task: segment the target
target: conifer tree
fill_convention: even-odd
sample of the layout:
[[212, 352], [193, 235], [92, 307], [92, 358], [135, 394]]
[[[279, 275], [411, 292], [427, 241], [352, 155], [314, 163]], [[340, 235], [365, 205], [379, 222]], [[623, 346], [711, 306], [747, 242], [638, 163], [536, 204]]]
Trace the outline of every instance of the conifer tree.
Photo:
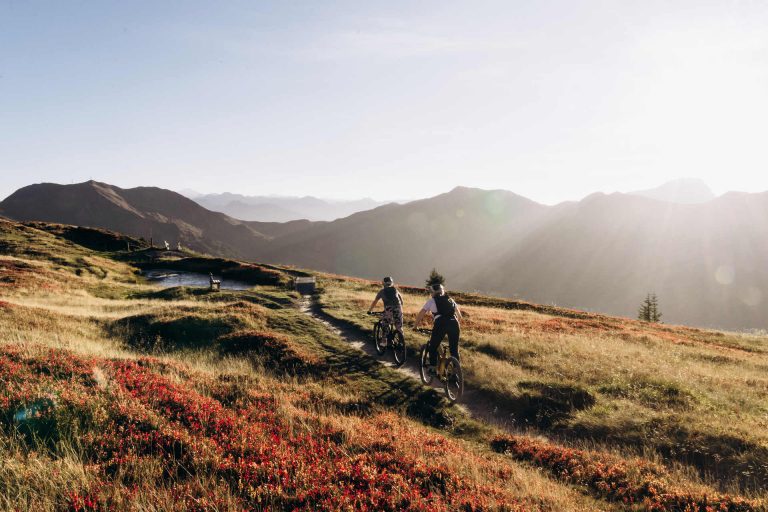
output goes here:
[[445, 279], [434, 267], [425, 283], [428, 288], [436, 284], [445, 284]]
[[638, 315], [638, 319], [642, 321], [656, 323], [660, 321], [662, 315], [659, 310], [658, 299], [655, 293], [649, 293], [644, 300], [639, 309]]
[[650, 294], [648, 294], [642, 303], [639, 309], [638, 314], [638, 319], [642, 321], [649, 322], [650, 320], [650, 307], [651, 309], [650, 300]]
[[650, 294], [650, 321], [654, 323], [659, 323], [662, 315], [659, 310], [658, 303], [658, 299], [655, 293]]

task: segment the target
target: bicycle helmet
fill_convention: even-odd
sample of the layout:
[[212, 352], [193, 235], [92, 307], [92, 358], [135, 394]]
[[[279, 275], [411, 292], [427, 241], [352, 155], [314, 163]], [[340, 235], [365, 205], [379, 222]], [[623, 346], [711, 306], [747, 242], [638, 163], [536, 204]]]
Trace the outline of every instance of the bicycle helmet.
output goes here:
[[389, 276], [387, 276], [383, 278], [382, 282], [385, 287], [389, 287], [393, 285], [393, 278]]

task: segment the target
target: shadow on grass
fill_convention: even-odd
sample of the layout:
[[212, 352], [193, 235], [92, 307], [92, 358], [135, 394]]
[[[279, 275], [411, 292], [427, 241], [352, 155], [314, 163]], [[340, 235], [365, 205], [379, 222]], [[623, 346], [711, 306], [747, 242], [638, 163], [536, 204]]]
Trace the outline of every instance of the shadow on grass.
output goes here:
[[317, 320], [295, 310], [283, 310], [270, 315], [268, 322], [269, 327], [301, 338], [324, 354], [330, 378], [339, 381], [341, 385], [350, 385], [372, 402], [400, 410], [409, 416], [431, 426], [439, 428], [449, 428], [458, 433], [476, 431], [478, 427], [464, 419], [461, 412], [450, 405], [437, 390], [423, 387], [421, 383], [406, 375], [383, 365], [377, 360], [351, 346], [343, 340], [344, 334], [335, 334]]
[[[707, 480], [712, 480], [726, 493], [732, 483], [744, 491], [759, 491], [768, 488], [768, 449], [733, 435], [699, 432], [693, 424], [676, 423], [671, 418], [665, 423], [659, 421], [634, 424], [604, 425], [580, 424], [575, 414], [596, 404], [599, 396], [584, 388], [570, 384], [532, 381], [517, 383], [518, 392], [510, 394], [480, 387], [475, 389], [469, 382], [464, 400], [490, 404], [494, 414], [489, 419], [508, 417], [515, 427], [565, 440], [579, 439], [611, 446], [634, 449], [640, 452], [649, 449], [654, 450], [670, 462], [677, 462], [691, 467]], [[622, 397], [641, 398], [648, 403], [675, 410], [686, 409], [695, 401], [695, 397], [662, 381], [642, 382], [635, 381], [627, 389], [616, 387], [601, 389], [602, 393]], [[353, 320], [341, 319], [321, 310], [324, 316], [330, 318], [335, 326], [342, 326], [359, 337], [366, 337], [369, 333]]]
[[666, 459], [675, 461], [695, 468], [702, 477], [714, 481], [725, 493], [733, 484], [743, 491], [763, 492], [768, 486], [768, 448], [735, 436], [725, 433], [716, 434], [697, 431], [693, 425], [678, 423], [672, 417], [664, 419], [656, 419], [645, 422], [626, 422], [610, 425], [576, 425], [556, 430], [570, 438], [597, 439], [603, 442], [641, 450], [651, 447]]
[[164, 352], [185, 349], [194, 349], [211, 346], [216, 339], [243, 327], [236, 317], [222, 316], [206, 316], [189, 313], [173, 318], [159, 318], [154, 314], [137, 315], [117, 320], [108, 326], [108, 331], [111, 335], [119, 337], [133, 349], [149, 353]]

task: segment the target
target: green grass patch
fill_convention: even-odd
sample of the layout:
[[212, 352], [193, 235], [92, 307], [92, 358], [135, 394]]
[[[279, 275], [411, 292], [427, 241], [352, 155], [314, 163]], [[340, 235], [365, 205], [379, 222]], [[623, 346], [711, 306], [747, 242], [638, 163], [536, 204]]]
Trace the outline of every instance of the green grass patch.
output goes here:
[[689, 409], [696, 401], [694, 395], [682, 387], [679, 383], [654, 379], [637, 378], [630, 380], [618, 380], [600, 387], [599, 392], [612, 397], [628, 399], [653, 409]]

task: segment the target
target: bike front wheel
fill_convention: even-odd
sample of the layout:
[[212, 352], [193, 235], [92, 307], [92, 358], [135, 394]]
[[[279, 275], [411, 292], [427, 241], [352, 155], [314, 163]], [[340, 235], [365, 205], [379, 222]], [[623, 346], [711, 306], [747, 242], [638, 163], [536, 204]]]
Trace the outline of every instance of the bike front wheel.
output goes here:
[[445, 375], [444, 388], [447, 398], [452, 402], [454, 402], [462, 396], [464, 388], [463, 372], [459, 360], [452, 356], [448, 361], [445, 368]]
[[429, 355], [428, 344], [424, 344], [421, 350], [420, 357], [420, 377], [422, 382], [427, 385], [431, 384], [434, 377], [428, 370], [429, 366]]
[[402, 332], [396, 331], [393, 340], [393, 344], [394, 360], [399, 367], [405, 363], [406, 357], [407, 349], [403, 334]]
[[375, 324], [374, 329], [374, 341], [376, 350], [379, 355], [384, 355], [386, 348], [386, 331], [383, 325], [380, 322]]

